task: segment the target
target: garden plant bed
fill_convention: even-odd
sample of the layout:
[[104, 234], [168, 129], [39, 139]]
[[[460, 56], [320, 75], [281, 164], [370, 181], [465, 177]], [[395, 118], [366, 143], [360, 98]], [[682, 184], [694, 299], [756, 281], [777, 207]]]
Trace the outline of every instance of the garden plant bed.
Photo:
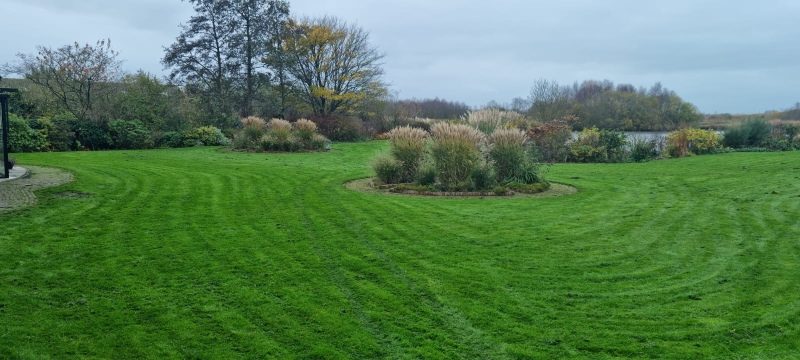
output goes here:
[[406, 189], [396, 189], [397, 187], [410, 186], [412, 184], [384, 184], [372, 178], [365, 178], [347, 182], [343, 185], [348, 189], [364, 193], [390, 196], [413, 197], [427, 197], [468, 198], [520, 199], [521, 198], [548, 198], [575, 194], [579, 192], [576, 188], [569, 185], [559, 183], [551, 182], [546, 186], [539, 190], [511, 189], [506, 193], [497, 194], [491, 191], [485, 192], [441, 192]]

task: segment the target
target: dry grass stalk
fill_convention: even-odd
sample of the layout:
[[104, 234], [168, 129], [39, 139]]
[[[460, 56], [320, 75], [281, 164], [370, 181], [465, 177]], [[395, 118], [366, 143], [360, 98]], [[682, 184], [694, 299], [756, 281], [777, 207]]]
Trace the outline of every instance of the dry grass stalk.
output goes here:
[[314, 137], [317, 131], [317, 127], [316, 123], [306, 119], [301, 119], [296, 122], [293, 125], [296, 133], [299, 138], [305, 141], [311, 141]]
[[503, 124], [516, 121], [524, 120], [524, 115], [513, 111], [504, 111], [494, 108], [488, 108], [473, 112], [468, 112], [462, 119], [467, 121], [471, 125], [477, 128], [488, 135], [492, 134], [495, 130]]
[[276, 140], [281, 141], [287, 141], [291, 137], [291, 133], [292, 127], [291, 123], [285, 120], [279, 119], [271, 119], [267, 125], [268, 131]]
[[242, 124], [243, 127], [254, 127], [256, 128], [263, 129], [266, 123], [264, 119], [257, 117], [253, 116], [249, 116], [240, 120]]
[[515, 146], [524, 147], [529, 140], [527, 135], [524, 130], [514, 129], [497, 129], [490, 137], [490, 143], [495, 146]]
[[434, 124], [431, 128], [431, 135], [435, 142], [442, 143], [463, 143], [475, 148], [477, 150], [484, 141], [485, 141], [486, 137], [484, 133], [472, 127], [461, 124], [454, 124], [441, 122]]

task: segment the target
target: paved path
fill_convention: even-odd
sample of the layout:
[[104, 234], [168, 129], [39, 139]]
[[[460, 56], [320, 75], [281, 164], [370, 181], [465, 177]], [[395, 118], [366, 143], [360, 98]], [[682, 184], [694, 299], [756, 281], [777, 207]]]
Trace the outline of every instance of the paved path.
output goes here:
[[0, 213], [18, 209], [33, 205], [37, 199], [33, 192], [38, 190], [61, 185], [71, 182], [74, 177], [69, 173], [62, 170], [50, 168], [30, 166], [28, 169], [18, 167], [12, 168], [11, 178], [0, 181]]
[[15, 166], [14, 168], [10, 170], [10, 177], [8, 178], [4, 178], [0, 179], [0, 183], [26, 177], [30, 175], [29, 170], [25, 168], [19, 166]]

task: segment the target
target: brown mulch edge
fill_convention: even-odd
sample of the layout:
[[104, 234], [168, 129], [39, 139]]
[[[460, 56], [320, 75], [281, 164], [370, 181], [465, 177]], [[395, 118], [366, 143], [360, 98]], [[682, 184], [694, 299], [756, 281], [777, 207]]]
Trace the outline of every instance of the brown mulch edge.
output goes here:
[[516, 192], [512, 191], [503, 193], [487, 192], [440, 192], [426, 191], [404, 190], [399, 190], [391, 189], [390, 191], [394, 193], [410, 195], [433, 196], [442, 196], [475, 197], [505, 196], [514, 196]]

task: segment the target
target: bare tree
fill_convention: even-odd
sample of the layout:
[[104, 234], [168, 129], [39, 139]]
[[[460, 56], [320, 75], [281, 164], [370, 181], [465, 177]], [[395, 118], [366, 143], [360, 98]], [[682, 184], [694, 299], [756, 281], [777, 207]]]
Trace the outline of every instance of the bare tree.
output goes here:
[[122, 61], [117, 59], [119, 53], [111, 49], [111, 40], [99, 40], [94, 47], [87, 44], [82, 46], [76, 42], [72, 45], [67, 45], [54, 49], [43, 46], [37, 46], [38, 55], [18, 54], [19, 62], [11, 65], [7, 64], [3, 67], [4, 72], [23, 75], [34, 84], [41, 86], [54, 96], [65, 109], [77, 118], [83, 120], [99, 120], [102, 116], [98, 104], [109, 99], [117, 88], [116, 83], [123, 76], [120, 69]]
[[235, 30], [231, 46], [243, 72], [239, 77], [244, 84], [240, 117], [246, 117], [254, 114], [253, 105], [258, 90], [269, 81], [263, 61], [268, 55], [268, 51], [275, 48], [269, 47], [271, 40], [280, 35], [289, 14], [289, 5], [286, 1], [274, 0], [232, 0], [232, 17], [230, 21]]
[[531, 115], [535, 118], [541, 121], [546, 122], [561, 118], [569, 113], [571, 106], [569, 88], [560, 86], [555, 80], [538, 79], [535, 83], [530, 93], [529, 100], [531, 104]]

